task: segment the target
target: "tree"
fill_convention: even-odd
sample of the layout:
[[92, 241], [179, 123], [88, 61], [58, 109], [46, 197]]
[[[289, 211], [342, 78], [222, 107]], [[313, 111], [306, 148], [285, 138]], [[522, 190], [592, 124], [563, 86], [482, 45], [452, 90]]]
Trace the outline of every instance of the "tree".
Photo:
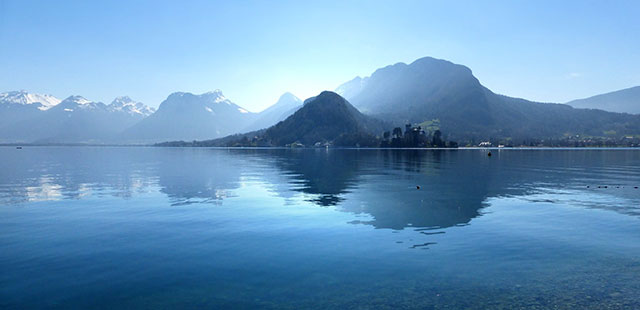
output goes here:
[[441, 132], [440, 130], [436, 130], [433, 135], [432, 144], [436, 147], [444, 147], [444, 144], [441, 137]]
[[393, 129], [393, 136], [397, 137], [401, 137], [403, 136], [402, 131], [403, 130], [399, 127], [397, 127]]

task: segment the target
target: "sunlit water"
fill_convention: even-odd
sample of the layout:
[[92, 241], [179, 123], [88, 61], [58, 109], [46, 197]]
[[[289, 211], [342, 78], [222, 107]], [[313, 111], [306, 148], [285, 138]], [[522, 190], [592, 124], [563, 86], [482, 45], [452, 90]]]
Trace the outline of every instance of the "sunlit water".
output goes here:
[[20, 149], [0, 147], [0, 308], [107, 308], [237, 308], [483, 309], [640, 309], [640, 188], [640, 150], [494, 150], [491, 158], [482, 150], [261, 150], [186, 148], [27, 147]]

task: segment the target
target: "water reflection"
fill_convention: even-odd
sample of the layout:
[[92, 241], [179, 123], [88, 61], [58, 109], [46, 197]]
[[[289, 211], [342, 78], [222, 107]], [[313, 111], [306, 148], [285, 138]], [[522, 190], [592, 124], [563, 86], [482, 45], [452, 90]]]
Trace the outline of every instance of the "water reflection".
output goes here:
[[224, 150], [216, 150], [180, 149], [168, 149], [161, 153], [160, 161], [157, 168], [158, 180], [161, 192], [166, 194], [171, 200], [173, 205], [183, 205], [195, 203], [210, 203], [219, 204], [224, 199], [232, 196], [234, 189], [238, 188], [243, 164], [241, 157], [226, 155]]
[[455, 151], [432, 151], [428, 152], [416, 150], [404, 151], [392, 150], [379, 153], [376, 160], [389, 168], [382, 171], [378, 178], [395, 180], [394, 182], [380, 183], [368, 190], [357, 195], [360, 204], [345, 204], [344, 210], [352, 212], [361, 212], [373, 215], [373, 220], [364, 223], [380, 228], [402, 229], [406, 227], [441, 228], [467, 224], [475, 217], [480, 216], [488, 190], [488, 182], [461, 182], [461, 180], [477, 180], [487, 175], [487, 169], [481, 165], [475, 165], [473, 161], [459, 161], [460, 153]]
[[[260, 182], [265, 184], [278, 196], [289, 199], [301, 193], [314, 204], [356, 214], [367, 214], [369, 219], [351, 222], [398, 230], [409, 227], [434, 229], [467, 224], [481, 214], [488, 198], [508, 196], [551, 203], [569, 203], [586, 207], [605, 208], [629, 215], [638, 215], [639, 191], [633, 187], [640, 184], [640, 151], [557, 151], [498, 151], [491, 159], [479, 150], [301, 150], [271, 149], [267, 150], [163, 148], [85, 148], [81, 147], [37, 148], [20, 149], [2, 148], [0, 152], [0, 201], [5, 204], [64, 199], [79, 199], [93, 195], [110, 195], [127, 199], [139, 193], [158, 191], [166, 195], [174, 206], [196, 203], [222, 204], [225, 199], [232, 197], [243, 182]], [[584, 192], [585, 201], [575, 201], [580, 195], [564, 195], [577, 191]], [[603, 179], [608, 183], [608, 188], [600, 187]], [[553, 194], [555, 200], [547, 199]], [[621, 199], [630, 203], [620, 203]]]
[[399, 299], [406, 308], [431, 308], [435, 305], [459, 309], [570, 308], [633, 308], [638, 304], [639, 234], [637, 220], [640, 198], [640, 152], [619, 150], [601, 151], [495, 151], [491, 159], [481, 150], [436, 151], [432, 150], [275, 150], [160, 148], [0, 148], [0, 266], [0, 308], [134, 308], [183, 307], [310, 308], [397, 308]]
[[154, 153], [141, 148], [90, 148], [74, 147], [68, 148], [60, 147], [42, 148], [34, 147], [17, 150], [12, 148], [2, 147], [0, 151], [0, 187], [0, 202], [9, 204], [34, 201], [65, 199], [80, 199], [91, 191], [126, 198], [131, 197], [137, 192], [148, 190], [155, 181], [153, 177], [153, 168], [156, 161]]
[[[473, 162], [457, 163], [457, 151], [385, 150], [271, 150], [259, 152], [260, 158], [271, 162], [281, 171], [290, 176], [290, 183], [298, 185], [292, 189], [311, 195], [311, 201], [321, 206], [336, 206], [341, 211], [369, 214], [374, 220], [366, 221], [355, 221], [351, 223], [372, 225], [378, 228], [402, 229], [406, 227], [421, 227], [440, 228], [469, 223], [471, 219], [479, 215], [487, 194], [486, 182], [478, 182], [468, 186], [460, 187], [461, 173], [466, 178], [477, 179], [487, 174], [486, 168], [472, 169]], [[239, 150], [237, 154], [247, 154]]]
[[[361, 173], [360, 160], [361, 156], [360, 152], [352, 151], [345, 151], [337, 152], [333, 150], [288, 150], [278, 149], [258, 153], [253, 155], [263, 156], [282, 173], [289, 176], [288, 183], [292, 185], [290, 189], [313, 195], [311, 201], [321, 206], [335, 206], [344, 200], [344, 195], [356, 186], [357, 180]], [[242, 156], [242, 151], [234, 153]]]

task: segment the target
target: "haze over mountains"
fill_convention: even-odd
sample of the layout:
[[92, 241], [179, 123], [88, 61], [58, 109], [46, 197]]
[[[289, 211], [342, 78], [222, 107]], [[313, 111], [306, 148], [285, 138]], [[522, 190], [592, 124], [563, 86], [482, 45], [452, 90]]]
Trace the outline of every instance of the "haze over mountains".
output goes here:
[[378, 146], [376, 135], [386, 129], [384, 122], [361, 113], [346, 100], [335, 92], [324, 91], [318, 95], [305, 100], [304, 104], [284, 120], [268, 128], [241, 134], [237, 134], [218, 139], [188, 142], [182, 141], [173, 141], [159, 144], [165, 146], [245, 146], [278, 147], [301, 144], [305, 146], [323, 146], [327, 145], [340, 146], [354, 146], [363, 142], [368, 146]]
[[303, 103], [301, 99], [288, 92], [281, 96], [277, 102], [263, 111], [259, 113], [255, 121], [245, 128], [240, 132], [248, 132], [265, 128], [284, 120], [291, 115], [301, 107]]
[[154, 110], [125, 97], [117, 98], [110, 106], [100, 102], [94, 102], [79, 96], [71, 96], [57, 104], [39, 113], [35, 113], [31, 117], [2, 128], [2, 139], [10, 142], [15, 141], [23, 141], [39, 143], [74, 143], [78, 142], [99, 143], [111, 140], [113, 136], [136, 123], [151, 114]]
[[305, 145], [312, 145], [317, 142], [326, 142], [347, 139], [351, 136], [358, 135], [375, 135], [382, 132], [385, 128], [382, 122], [361, 113], [342, 97], [334, 92], [325, 91], [305, 102], [303, 107], [286, 119], [269, 128], [265, 131], [264, 136], [273, 146], [284, 146], [295, 142], [299, 142]]
[[0, 94], [0, 128], [8, 126], [27, 119], [33, 118], [48, 109], [60, 103], [61, 100], [53, 96], [49, 95], [31, 94], [23, 90], [19, 91], [13, 91]]
[[629, 88], [603, 94], [594, 96], [588, 98], [575, 100], [568, 102], [567, 104], [577, 108], [599, 109], [614, 112], [636, 114], [640, 114], [640, 86]]
[[[253, 113], [237, 105], [217, 90], [199, 95], [183, 92], [172, 93], [156, 110], [125, 96], [116, 98], [110, 105], [91, 101], [80, 96], [71, 96], [62, 101], [52, 96], [17, 91], [0, 94], [0, 143], [88, 143], [149, 144], [166, 141], [185, 140], [206, 140], [273, 127], [268, 137], [270, 141], [287, 141], [291, 130], [303, 138], [333, 121], [336, 128], [356, 128], [343, 121], [356, 117], [359, 124], [366, 123], [360, 115], [376, 118], [389, 127], [367, 126], [381, 132], [366, 132], [378, 135], [392, 126], [402, 126], [406, 123], [436, 123], [448, 139], [475, 143], [481, 140], [557, 139], [570, 136], [619, 137], [640, 135], [640, 116], [626, 113], [640, 113], [640, 87], [628, 89], [574, 101], [567, 104], [540, 103], [496, 94], [481, 84], [469, 68], [443, 60], [425, 57], [408, 64], [400, 63], [378, 69], [369, 77], [357, 77], [339, 86], [335, 91], [348, 100], [345, 105], [335, 104], [340, 96], [332, 92], [322, 93], [323, 99], [318, 101], [316, 97], [306, 99], [304, 106], [311, 102], [323, 102], [327, 107], [308, 108], [304, 118], [298, 117], [296, 121], [285, 121], [303, 106], [302, 100], [289, 93], [283, 94], [275, 104], [259, 113]], [[570, 106], [589, 108], [579, 109]], [[314, 122], [323, 120], [322, 124]], [[607, 110], [624, 113], [602, 111]]]
[[269, 127], [294, 113], [302, 104], [301, 100], [289, 93], [283, 94], [278, 102], [260, 113], [252, 113], [225, 98], [220, 89], [199, 95], [181, 92], [174, 93], [161, 103], [157, 110], [126, 96], [116, 97], [109, 106], [99, 102], [93, 102], [80, 96], [72, 96], [62, 101], [50, 95], [31, 94], [25, 91], [4, 93], [0, 95], [0, 121], [0, 143], [90, 143], [147, 144], [171, 140], [188, 140], [216, 138], [234, 133]]
[[362, 78], [358, 76], [353, 79], [341, 85], [336, 88], [335, 92], [339, 94], [345, 98], [350, 99], [354, 97], [361, 92], [366, 85], [368, 81], [369, 77]]
[[150, 116], [124, 132], [122, 138], [127, 141], [145, 143], [172, 140], [186, 140], [203, 139], [231, 134], [243, 129], [247, 123], [255, 119], [256, 115], [235, 104], [225, 97], [219, 89], [199, 95], [181, 92], [174, 93], [161, 103], [157, 111]]
[[153, 143], [166, 141], [181, 140], [185, 141], [211, 139], [225, 136], [236, 133], [250, 131], [268, 127], [284, 119], [295, 112], [301, 105], [301, 100], [289, 93], [284, 93], [276, 103], [260, 113], [250, 112], [227, 99], [219, 89], [214, 91], [198, 95], [180, 92], [171, 94], [167, 99], [160, 104], [158, 111], [127, 130], [121, 135], [120, 140], [131, 143]]
[[564, 104], [539, 103], [495, 94], [480, 83], [469, 68], [443, 60], [426, 57], [417, 60], [410, 64], [399, 63], [376, 70], [366, 81], [359, 91], [353, 91], [353, 87], [339, 86], [338, 90], [349, 89], [347, 100], [364, 113], [400, 125], [404, 123], [421, 123], [426, 121], [439, 120], [442, 131], [451, 139], [458, 140], [516, 139], [536, 138], [540, 139], [559, 138], [570, 135], [583, 135], [594, 136], [636, 134], [640, 134], [640, 116], [608, 112], [597, 110], [576, 109]]

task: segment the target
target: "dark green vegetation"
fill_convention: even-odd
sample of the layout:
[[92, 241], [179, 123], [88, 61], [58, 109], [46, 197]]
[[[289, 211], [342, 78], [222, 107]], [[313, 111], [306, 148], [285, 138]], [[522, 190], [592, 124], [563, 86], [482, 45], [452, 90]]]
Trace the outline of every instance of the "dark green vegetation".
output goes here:
[[533, 140], [544, 145], [547, 140], [560, 140], [578, 136], [601, 137], [611, 141], [616, 141], [624, 137], [640, 134], [640, 115], [633, 115], [585, 109], [575, 109], [570, 106], [562, 104], [540, 103], [496, 94], [482, 85], [467, 67], [442, 60], [426, 57], [409, 64], [400, 63], [377, 70], [366, 80], [366, 84], [360, 92], [347, 99], [362, 112], [389, 122], [396, 126], [402, 126], [407, 123], [421, 123], [431, 120], [439, 119], [439, 129], [450, 139], [474, 145], [482, 141], [490, 141], [496, 144], [522, 145], [525, 140]]
[[433, 126], [428, 125], [423, 129], [422, 124], [418, 126], [414, 126], [406, 123], [404, 133], [400, 127], [393, 128], [393, 131], [387, 131], [383, 133], [383, 139], [379, 147], [405, 148], [424, 147], [447, 148], [457, 148], [458, 146], [457, 142], [451, 141], [445, 141], [440, 130]]
[[362, 114], [341, 96], [333, 92], [325, 91], [306, 103], [303, 107], [291, 116], [266, 130], [263, 138], [272, 145], [281, 146], [298, 142], [308, 146], [317, 143], [327, 143], [334, 142], [338, 145], [353, 145], [349, 141], [357, 140], [365, 142], [366, 146], [374, 146], [367, 142], [375, 141], [374, 136], [384, 128], [383, 123]]

